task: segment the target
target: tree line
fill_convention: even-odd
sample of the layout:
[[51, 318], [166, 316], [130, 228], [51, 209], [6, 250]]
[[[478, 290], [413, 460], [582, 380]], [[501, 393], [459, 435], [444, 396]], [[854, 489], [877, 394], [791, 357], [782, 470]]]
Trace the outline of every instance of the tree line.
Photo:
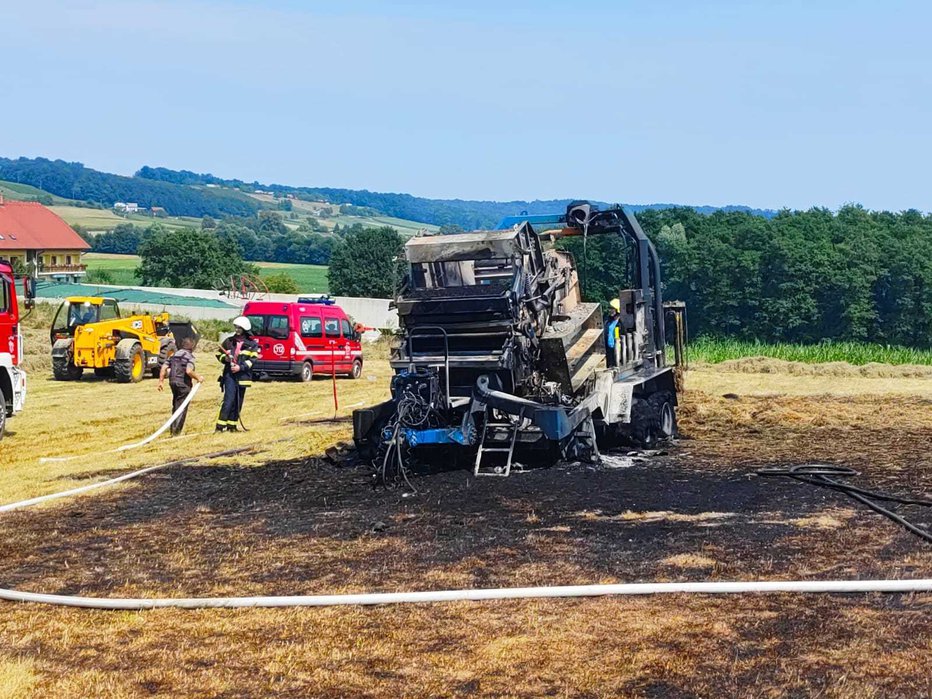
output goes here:
[[[643, 211], [637, 217], [656, 246], [661, 260], [665, 298], [687, 301], [691, 334], [749, 340], [811, 343], [826, 340], [853, 340], [918, 347], [932, 347], [932, 217], [913, 210], [897, 213], [868, 211], [858, 206], [846, 206], [834, 213], [826, 209], [783, 211], [770, 218], [739, 211], [702, 214], [690, 208]], [[203, 230], [246, 261], [306, 262], [330, 265], [331, 292], [343, 295], [390, 297], [401, 274], [398, 266], [403, 240], [393, 228], [367, 228], [357, 224], [327, 236], [288, 230], [277, 212], [267, 211], [256, 217], [217, 221]], [[605, 303], [615, 295], [630, 269], [624, 241], [616, 236], [591, 236], [584, 242], [575, 238], [564, 243], [576, 256], [586, 298]], [[143, 230], [125, 224], [92, 240], [94, 251], [141, 253], [141, 245], [159, 226]]]
[[[932, 347], [932, 217], [913, 210], [897, 213], [868, 211], [852, 204], [834, 213], [826, 209], [783, 211], [770, 219], [743, 212], [720, 212], [702, 216], [688, 207], [642, 212], [637, 218], [656, 246], [661, 260], [665, 298], [686, 301], [691, 334], [752, 340], [813, 343], [828, 340], [854, 340], [918, 347]], [[626, 270], [626, 252], [619, 238], [595, 235], [586, 242], [586, 250], [578, 239], [567, 243], [577, 257], [587, 298], [605, 302], [613, 296]]]
[[259, 208], [258, 202], [242, 193], [223, 189], [204, 189], [137, 177], [126, 177], [94, 170], [76, 162], [54, 161], [43, 158], [22, 158], [14, 159], [0, 158], [0, 179], [30, 185], [60, 197], [112, 206], [116, 201], [133, 202], [147, 208], [154, 206], [163, 207], [169, 215], [201, 217], [205, 215], [220, 217], [227, 215], [244, 216], [254, 215]]
[[[268, 261], [307, 264], [329, 264], [329, 285], [332, 293], [349, 296], [390, 297], [401, 276], [400, 261], [403, 255], [403, 238], [392, 227], [366, 228], [359, 224], [336, 229], [330, 236], [292, 231], [285, 227], [279, 214], [265, 211], [253, 220], [226, 220], [219, 222], [205, 218], [200, 229], [186, 228], [171, 230], [158, 222], [144, 229], [128, 223], [118, 225], [114, 230], [91, 237], [92, 251], [140, 255], [141, 263], [135, 273], [142, 285], [209, 289], [234, 275], [259, 274], [253, 261]], [[278, 293], [298, 293], [298, 287], [286, 273], [265, 278], [269, 290]], [[96, 278], [97, 283], [107, 283], [107, 278]]]
[[[160, 167], [145, 166], [136, 172], [136, 177], [180, 185], [217, 185], [246, 192], [258, 190], [274, 192], [278, 197], [288, 194], [307, 201], [322, 201], [341, 206], [348, 205], [353, 209], [344, 209], [344, 213], [351, 211], [364, 211], [364, 215], [380, 214], [439, 226], [454, 224], [469, 230], [494, 228], [504, 217], [525, 212], [529, 214], [549, 214], [563, 211], [573, 199], [495, 201], [427, 198], [403, 193], [389, 193], [341, 188], [295, 186], [244, 181], [236, 179], [223, 179], [210, 174], [200, 174], [185, 170], [178, 171]], [[699, 206], [694, 209], [700, 213], [707, 214], [717, 210], [742, 211], [764, 216], [774, 215], [773, 211], [734, 205], [723, 207]], [[669, 208], [671, 204], [632, 205], [628, 207], [632, 212]]]
[[[281, 214], [271, 211], [261, 211], [257, 217], [228, 217], [218, 221], [209, 216], [202, 219], [201, 229], [234, 245], [245, 260], [303, 264], [329, 265], [335, 242], [353, 227], [336, 227], [331, 235], [320, 235], [309, 225], [304, 224], [297, 230], [292, 230], [285, 226]], [[156, 223], [144, 228], [127, 223], [117, 225], [113, 230], [89, 237], [93, 252], [129, 254], [138, 254], [141, 244], [151, 236], [166, 229], [163, 225]]]

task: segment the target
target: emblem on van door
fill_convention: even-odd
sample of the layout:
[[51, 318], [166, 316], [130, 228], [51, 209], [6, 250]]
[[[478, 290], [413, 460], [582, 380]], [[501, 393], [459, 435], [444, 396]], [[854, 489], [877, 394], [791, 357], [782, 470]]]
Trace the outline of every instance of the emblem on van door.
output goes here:
[[277, 355], [284, 355], [285, 351], [285, 346], [281, 343], [276, 343], [273, 347], [273, 352]]

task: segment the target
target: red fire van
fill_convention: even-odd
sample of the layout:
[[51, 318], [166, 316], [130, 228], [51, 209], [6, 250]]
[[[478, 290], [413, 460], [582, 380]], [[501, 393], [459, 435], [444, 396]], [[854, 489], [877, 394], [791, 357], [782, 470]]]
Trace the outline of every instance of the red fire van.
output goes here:
[[314, 297], [299, 297], [297, 301], [288, 303], [261, 301], [247, 303], [243, 313], [251, 322], [253, 335], [260, 347], [260, 358], [253, 367], [258, 376], [283, 377], [300, 377], [302, 381], [310, 381], [315, 373], [330, 375], [334, 373], [356, 379], [362, 374], [363, 354], [359, 334], [344, 311], [328, 296]]

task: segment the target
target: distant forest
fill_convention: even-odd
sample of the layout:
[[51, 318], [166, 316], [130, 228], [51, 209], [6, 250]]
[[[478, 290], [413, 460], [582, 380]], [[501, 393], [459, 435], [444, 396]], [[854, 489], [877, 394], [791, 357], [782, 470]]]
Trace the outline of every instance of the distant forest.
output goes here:
[[[572, 199], [498, 202], [432, 199], [397, 193], [384, 193], [323, 187], [300, 187], [222, 179], [212, 175], [144, 166], [132, 177], [116, 175], [87, 168], [82, 164], [42, 158], [0, 158], [0, 179], [33, 186], [60, 197], [109, 206], [118, 201], [133, 202], [145, 207], [160, 206], [170, 215], [193, 217], [253, 216], [264, 207], [258, 200], [247, 195], [257, 190], [270, 191], [281, 196], [290, 194], [299, 199], [360, 207], [393, 217], [441, 226], [458, 225], [466, 229], [492, 228], [504, 217], [523, 213], [542, 214], [561, 212]], [[729, 205], [721, 211], [744, 211], [768, 217], [776, 212]], [[646, 210], [671, 208], [670, 204], [629, 205], [628, 208], [636, 213]], [[697, 212], [705, 214], [720, 210], [715, 207], [695, 207]]]
[[254, 214], [259, 210], [258, 202], [240, 192], [182, 187], [168, 183], [110, 174], [87, 168], [79, 163], [70, 163], [59, 160], [53, 161], [42, 158], [31, 159], [21, 158], [14, 160], [0, 157], [0, 179], [30, 185], [61, 197], [111, 206], [117, 201], [137, 203], [143, 207], [161, 206], [169, 215], [199, 217], [206, 215], [217, 217], [228, 215], [244, 216]]
[[[665, 299], [686, 301], [691, 336], [733, 337], [748, 340], [810, 343], [835, 340], [852, 340], [924, 348], [932, 348], [932, 217], [913, 210], [897, 213], [868, 211], [858, 206], [845, 206], [837, 214], [823, 208], [800, 212], [782, 212], [770, 219], [741, 212], [717, 212], [706, 216], [686, 207], [642, 212], [637, 218], [656, 245], [662, 265]], [[613, 297], [626, 269], [625, 248], [617, 236], [594, 236], [587, 241], [586, 250], [578, 239], [566, 244], [576, 256], [587, 297], [604, 302]]]
[[[240, 180], [219, 178], [209, 174], [200, 174], [185, 170], [177, 171], [164, 168], [144, 166], [136, 173], [137, 177], [180, 185], [203, 185], [212, 184], [244, 191], [260, 190], [293, 195], [301, 199], [351, 205], [374, 209], [388, 216], [437, 225], [458, 225], [468, 230], [493, 227], [505, 217], [524, 213], [533, 214], [549, 214], [562, 212], [574, 198], [562, 199], [506, 202], [451, 199], [431, 199], [400, 193], [383, 193], [358, 190], [322, 187], [299, 187], [277, 184], [247, 183]], [[776, 211], [757, 209], [736, 205], [723, 207], [698, 206], [693, 208], [699, 213], [707, 214], [717, 211], [743, 211], [767, 217], [774, 215]], [[674, 204], [651, 204], [645, 205], [629, 204], [625, 207], [636, 213], [646, 210], [672, 208]], [[595, 202], [607, 207], [605, 202]]]
[[[657, 248], [662, 262], [665, 298], [687, 301], [691, 335], [809, 343], [830, 340], [855, 340], [924, 348], [932, 347], [932, 218], [913, 210], [900, 213], [872, 212], [849, 205], [836, 213], [819, 208], [804, 212], [782, 212], [771, 219], [743, 212], [718, 212], [706, 216], [686, 207], [642, 212], [637, 217]], [[261, 212], [260, 216], [204, 223], [247, 260], [328, 264], [340, 248], [365, 238], [362, 224], [337, 230], [334, 236], [288, 230], [276, 212]], [[585, 245], [577, 238], [564, 243], [575, 255], [587, 299], [605, 303], [618, 292], [628, 271], [625, 243], [617, 236], [590, 236]], [[144, 230], [125, 223], [113, 231], [92, 238], [93, 249], [101, 252], [136, 253], [142, 242], [163, 228], [158, 224]]]

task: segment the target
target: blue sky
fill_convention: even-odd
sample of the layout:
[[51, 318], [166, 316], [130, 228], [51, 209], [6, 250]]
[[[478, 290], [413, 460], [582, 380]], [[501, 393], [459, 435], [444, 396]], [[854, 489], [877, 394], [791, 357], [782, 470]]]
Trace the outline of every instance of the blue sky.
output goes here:
[[160, 0], [156, 2], [0, 0], [0, 155], [61, 158], [128, 175], [144, 164], [211, 172], [221, 176], [300, 185], [337, 186], [441, 197], [504, 199], [576, 197], [633, 203], [665, 202], [800, 208], [858, 202], [870, 208], [931, 210], [928, 168], [932, 160], [932, 5], [918, 2], [595, 2], [334, 2], [249, 2], [245, 0]]

